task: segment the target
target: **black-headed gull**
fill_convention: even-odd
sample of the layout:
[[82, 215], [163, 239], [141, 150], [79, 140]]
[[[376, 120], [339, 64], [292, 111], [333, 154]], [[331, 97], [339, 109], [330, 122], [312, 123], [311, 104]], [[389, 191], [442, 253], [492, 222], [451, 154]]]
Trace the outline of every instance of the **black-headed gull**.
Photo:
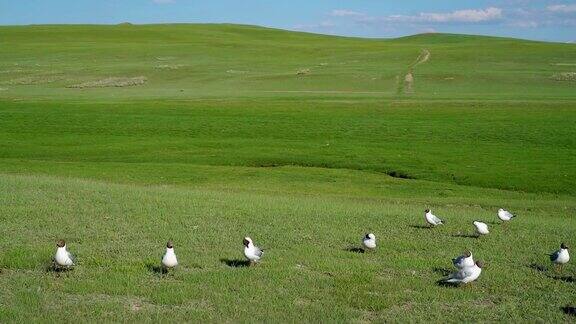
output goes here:
[[450, 283], [456, 284], [465, 283], [463, 284], [469, 283], [478, 279], [482, 271], [483, 263], [482, 261], [478, 261], [472, 266], [463, 268], [458, 271], [451, 274], [448, 278], [443, 281]]
[[245, 237], [243, 241], [244, 249], [244, 254], [246, 258], [250, 261], [250, 264], [253, 264], [259, 261], [263, 255], [264, 251], [254, 245], [252, 239], [249, 237]]
[[175, 268], [178, 264], [177, 258], [174, 250], [174, 246], [172, 241], [171, 240], [167, 242], [166, 246], [166, 250], [161, 260], [161, 263], [164, 270], [169, 270], [167, 269]]
[[458, 269], [462, 269], [467, 267], [471, 267], [475, 265], [475, 262], [474, 262], [472, 253], [468, 250], [464, 251], [463, 255], [457, 257], [452, 259], [453, 265]]
[[362, 240], [362, 245], [365, 249], [370, 250], [372, 250], [376, 248], [376, 238], [374, 234], [373, 233], [369, 233], [365, 235]]
[[56, 253], [54, 257], [54, 261], [57, 266], [62, 267], [70, 267], [74, 266], [75, 257], [69, 252], [67, 251], [67, 247], [65, 241], [61, 239], [57, 241], [57, 248]]
[[425, 219], [427, 223], [431, 226], [443, 225], [443, 221], [432, 213], [429, 209], [426, 209], [425, 212]]
[[563, 243], [562, 243], [559, 250], [555, 251], [554, 253], [550, 254], [550, 261], [556, 265], [559, 265], [562, 270], [563, 265], [567, 263], [570, 259], [568, 246], [567, 246]]
[[517, 216], [504, 209], [500, 208], [498, 211], [498, 218], [503, 221], [505, 222], [510, 221], [513, 217]]
[[489, 234], [488, 224], [478, 221], [474, 221], [473, 224], [475, 227], [476, 233], [479, 235], [485, 235]]

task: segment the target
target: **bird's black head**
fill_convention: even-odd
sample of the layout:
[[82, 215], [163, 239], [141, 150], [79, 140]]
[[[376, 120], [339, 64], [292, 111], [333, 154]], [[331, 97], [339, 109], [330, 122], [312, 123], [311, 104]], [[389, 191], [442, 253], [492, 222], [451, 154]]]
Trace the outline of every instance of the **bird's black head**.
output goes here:
[[172, 248], [174, 247], [173, 244], [172, 240], [169, 240], [166, 245], [167, 248]]
[[426, 209], [425, 212], [425, 213], [429, 213], [430, 211], [430, 209]]
[[464, 256], [468, 258], [469, 257], [472, 255], [471, 251], [467, 250], [465, 250], [463, 254]]
[[56, 247], [64, 247], [66, 244], [64, 240], [63, 239], [59, 239], [61, 240], [58, 240], [56, 245], [58, 246]]
[[484, 266], [484, 262], [480, 260], [478, 260], [477, 262], [476, 260], [476, 264], [479, 268], [483, 268]]
[[561, 247], [560, 245], [561, 249], [568, 249], [568, 247], [565, 243], [561, 243]]

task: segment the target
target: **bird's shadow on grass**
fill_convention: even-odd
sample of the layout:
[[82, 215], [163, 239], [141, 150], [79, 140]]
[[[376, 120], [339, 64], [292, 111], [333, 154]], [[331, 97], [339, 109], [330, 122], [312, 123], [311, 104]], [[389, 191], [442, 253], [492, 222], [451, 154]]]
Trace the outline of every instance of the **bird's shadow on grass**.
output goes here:
[[168, 272], [166, 268], [165, 268], [160, 265], [149, 262], [149, 263], [146, 264], [146, 268], [151, 272], [157, 274], [167, 274]]
[[419, 225], [411, 225], [408, 227], [419, 229], [429, 229], [433, 228], [431, 226]]
[[452, 237], [467, 238], [471, 238], [478, 239], [479, 237], [479, 236], [471, 234], [455, 234], [453, 235], [452, 236]]
[[356, 253], [363, 253], [367, 252], [362, 248], [358, 247], [347, 247], [349, 248], [345, 248], [345, 251]]
[[455, 283], [447, 282], [445, 278], [438, 280], [436, 283], [438, 286], [448, 288], [457, 288], [461, 285], [457, 283]]
[[548, 268], [543, 265], [535, 263], [531, 263], [528, 267], [536, 271], [544, 273], [545, 276], [551, 279], [562, 281], [569, 283], [573, 283], [576, 282], [576, 278], [573, 276], [566, 276], [556, 275], [548, 273]]
[[449, 269], [445, 268], [443, 268], [436, 267], [432, 269], [434, 272], [439, 274], [443, 276], [447, 276], [453, 272]]
[[565, 307], [560, 307], [563, 312], [568, 315], [576, 316], [576, 307], [572, 306], [563, 306]]
[[245, 267], [249, 267], [250, 266], [250, 262], [247, 260], [237, 259], [233, 259], [222, 258], [220, 261], [230, 267], [237, 268]]
[[563, 281], [569, 283], [574, 283], [576, 282], [576, 278], [572, 276], [562, 276], [546, 275], [550, 278], [556, 280]]
[[45, 271], [49, 273], [66, 273], [71, 271], [75, 268], [71, 267], [64, 267], [57, 265], [53, 260], [49, 262], [48, 262], [45, 267]]
[[546, 272], [547, 270], [548, 269], [544, 266], [540, 264], [535, 263], [531, 263], [533, 264], [528, 265], [528, 267], [539, 272]]

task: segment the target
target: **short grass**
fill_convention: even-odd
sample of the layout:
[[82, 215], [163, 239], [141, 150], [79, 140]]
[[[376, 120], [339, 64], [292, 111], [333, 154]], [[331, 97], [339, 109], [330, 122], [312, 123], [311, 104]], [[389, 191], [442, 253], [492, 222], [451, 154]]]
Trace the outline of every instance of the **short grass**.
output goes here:
[[[42, 176], [2, 175], [0, 201], [3, 207], [1, 233], [3, 250], [1, 256], [0, 292], [2, 296], [0, 315], [5, 321], [69, 321], [101, 319], [107, 321], [171, 320], [246, 321], [414, 321], [569, 320], [560, 308], [573, 302], [576, 271], [571, 264], [562, 274], [551, 271], [547, 254], [562, 241], [572, 241], [576, 223], [571, 215], [576, 208], [574, 199], [445, 185], [438, 187], [426, 182], [394, 179], [381, 175], [367, 175], [357, 171], [334, 170], [329, 176], [320, 171], [283, 167], [281, 172], [310, 178], [293, 181], [309, 189], [287, 187], [272, 181], [244, 188], [229, 183], [186, 187], [155, 185], [146, 187]], [[469, 288], [440, 287], [436, 282], [452, 269], [450, 259], [465, 249], [470, 249], [487, 263], [481, 279]], [[78, 257], [78, 266], [73, 271], [58, 273], [46, 272], [58, 237], [66, 237], [70, 248]], [[263, 262], [254, 268], [236, 268], [228, 265], [242, 259], [242, 238], [248, 234], [267, 251]], [[150, 269], [157, 267], [167, 239], [173, 239], [181, 265], [173, 274], [163, 276]], [[346, 251], [351, 247], [358, 247], [360, 237], [368, 230], [377, 234], [380, 246], [376, 252], [363, 254]], [[496, 222], [496, 209], [504, 203], [520, 215], [506, 230]], [[430, 230], [423, 227], [423, 209], [430, 207], [447, 222], [447, 226]], [[481, 239], [469, 238], [474, 219], [486, 220], [492, 228], [491, 235]], [[378, 195], [358, 195], [359, 188], [374, 190]], [[324, 194], [316, 190], [329, 185], [331, 192]], [[358, 183], [364, 178], [372, 179], [370, 184]], [[476, 197], [454, 198], [471, 194]]]
[[27, 171], [113, 178], [134, 177], [136, 182], [157, 183], [165, 181], [183, 183], [193, 180], [180, 172], [182, 168], [193, 170], [199, 165], [219, 165], [265, 167], [289, 165], [374, 171], [399, 177], [423, 179], [467, 185], [537, 192], [575, 194], [576, 168], [576, 110], [571, 102], [495, 102], [407, 102], [357, 101], [349, 103], [261, 100], [256, 102], [236, 99], [231, 102], [226, 101], [107, 103], [4, 103], [0, 112], [0, 163], [6, 171]]
[[[569, 73], [576, 62], [576, 46], [461, 35], [422, 35], [392, 40], [369, 40], [294, 33], [249, 26], [219, 25], [40, 26], [0, 27], [3, 40], [11, 45], [0, 48], [0, 322], [71, 322], [76, 321], [341, 322], [572, 321], [561, 307], [574, 306], [575, 267], [571, 261], [561, 274], [552, 270], [547, 255], [563, 241], [575, 247], [576, 115], [574, 82], [554, 80], [556, 73]], [[452, 269], [450, 259], [468, 248], [487, 265], [480, 279], [469, 287], [443, 287], [436, 282]], [[48, 271], [57, 238], [64, 238], [78, 258], [78, 266], [69, 272]], [[242, 239], [247, 234], [267, 251], [262, 263], [253, 268], [235, 267], [242, 258]], [[181, 267], [166, 276], [155, 271], [167, 240], [174, 240]], [[399, 81], [423, 50], [430, 50], [430, 60], [415, 67], [414, 94], [405, 94]], [[146, 83], [127, 87], [68, 88], [73, 85], [145, 77]], [[377, 234], [380, 248], [374, 253], [352, 253], [367, 230]], [[430, 208], [447, 222], [445, 227], [424, 229], [423, 209]], [[487, 221], [493, 233], [480, 239], [470, 237], [473, 219]], [[504, 206], [520, 215], [505, 228], [497, 222], [496, 210]]]

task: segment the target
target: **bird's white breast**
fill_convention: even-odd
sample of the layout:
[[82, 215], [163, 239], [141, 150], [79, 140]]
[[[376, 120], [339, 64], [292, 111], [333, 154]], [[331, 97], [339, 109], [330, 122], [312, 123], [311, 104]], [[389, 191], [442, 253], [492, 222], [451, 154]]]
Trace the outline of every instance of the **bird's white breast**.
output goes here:
[[484, 234], [484, 235], [489, 233], [489, 230], [487, 224], [479, 222], [474, 222], [474, 224], [478, 233], [480, 234]]
[[365, 238], [363, 241], [364, 248], [365, 247], [371, 249], [377, 248], [376, 247], [376, 240], [374, 239]]
[[511, 218], [511, 214], [508, 212], [504, 210], [500, 211], [498, 211], [498, 216], [501, 220], [505, 221], [509, 221]]
[[556, 259], [555, 263], [562, 264], [564, 264], [568, 262], [570, 258], [569, 253], [567, 249], [561, 249], [557, 259]]
[[261, 258], [260, 257], [257, 253], [257, 248], [253, 247], [255, 246], [250, 245], [250, 246], [244, 248], [244, 254], [246, 258], [252, 261], [257, 261]]
[[439, 220], [436, 216], [429, 212], [425, 214], [426, 221], [430, 224], [435, 225], [437, 225]]
[[162, 259], [162, 262], [163, 266], [170, 268], [177, 266], [178, 263], [176, 255], [173, 249], [167, 249], [166, 253], [165, 254]]
[[70, 257], [68, 251], [64, 248], [66, 247], [59, 247], [54, 258], [57, 264], [61, 266], [72, 266], [73, 262]]
[[480, 275], [482, 270], [481, 268], [475, 265], [473, 267], [467, 268], [463, 271], [465, 271], [465, 275], [462, 281], [462, 282], [467, 283], [474, 281], [479, 278]]

